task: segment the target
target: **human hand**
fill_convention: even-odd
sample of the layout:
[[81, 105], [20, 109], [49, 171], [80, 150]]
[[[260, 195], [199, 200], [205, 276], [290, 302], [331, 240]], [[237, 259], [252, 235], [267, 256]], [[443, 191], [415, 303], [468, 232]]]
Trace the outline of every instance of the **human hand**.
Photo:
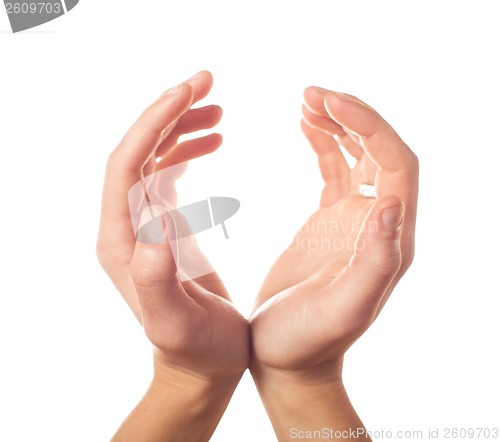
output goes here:
[[[176, 419], [173, 405], [179, 402], [185, 405], [196, 403], [190, 410], [178, 409], [189, 428], [189, 412], [196, 408], [196, 421], [201, 422], [201, 409], [212, 415], [203, 434], [211, 434], [242, 374], [249, 364], [248, 323], [235, 309], [225, 288], [215, 272], [195, 279], [181, 282], [177, 271], [175, 258], [168, 241], [171, 232], [141, 230], [136, 241], [130, 217], [128, 195], [130, 189], [145, 177], [161, 170], [216, 150], [221, 144], [221, 135], [215, 134], [180, 143], [178, 139], [180, 135], [215, 126], [223, 114], [218, 106], [209, 106], [191, 110], [192, 105], [207, 95], [212, 85], [212, 75], [204, 71], [175, 88], [168, 91], [146, 109], [108, 158], [97, 252], [100, 262], [115, 284], [144, 328], [146, 334], [154, 346], [155, 375], [151, 391], [160, 403], [165, 401], [160, 390], [169, 396], [165, 407], [170, 409], [170, 414], [164, 410], [158, 414], [159, 423], [164, 429], [178, 428], [182, 419]], [[170, 200], [175, 200], [173, 185], [166, 190]], [[180, 431], [179, 439], [190, 440], [190, 436]], [[164, 414], [170, 417], [170, 425], [159, 417]], [[154, 425], [149, 425], [150, 430], [154, 432]]]
[[[256, 309], [250, 320], [253, 350], [251, 370], [273, 423], [284, 431], [280, 419], [272, 416], [280, 414], [291, 416], [301, 419], [300, 407], [292, 409], [294, 385], [301, 391], [296, 396], [301, 403], [325, 403], [309, 393], [319, 386], [340, 393], [345, 403], [347, 397], [340, 386], [343, 354], [371, 325], [381, 310], [395, 286], [413, 260], [418, 178], [418, 160], [389, 124], [370, 107], [354, 97], [314, 87], [305, 90], [302, 129], [318, 156], [319, 168], [325, 183], [318, 211], [312, 215], [271, 269], [256, 299]], [[375, 185], [377, 199], [363, 197], [359, 193], [360, 184]], [[339, 143], [356, 159], [356, 165], [350, 170], [340, 148]], [[320, 411], [317, 415], [328, 419], [328, 414]], [[284, 404], [276, 405], [282, 397]]]

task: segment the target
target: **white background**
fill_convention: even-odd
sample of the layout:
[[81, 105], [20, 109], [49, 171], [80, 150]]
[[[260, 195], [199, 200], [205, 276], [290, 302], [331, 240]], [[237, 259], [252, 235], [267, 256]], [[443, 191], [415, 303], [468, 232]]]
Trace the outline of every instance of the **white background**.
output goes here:
[[[0, 441], [106, 441], [144, 393], [151, 376], [150, 346], [122, 299], [98, 265], [94, 251], [104, 167], [107, 156], [143, 108], [167, 88], [202, 69], [212, 70], [216, 82], [209, 101], [220, 104], [226, 113], [219, 129], [226, 141], [215, 155], [194, 162], [185, 179], [195, 194], [236, 196], [242, 203], [239, 213], [226, 223], [231, 240], [220, 250], [207, 250], [240, 308], [246, 315], [266, 270], [317, 204], [321, 185], [313, 154], [299, 130], [302, 88], [314, 84], [359, 95], [389, 120], [421, 159], [421, 183], [416, 260], [377, 322], [346, 356], [345, 379], [350, 397], [366, 426], [373, 430], [425, 430], [431, 427], [499, 427], [499, 289], [498, 184], [500, 97], [498, 51], [500, 36], [496, 1], [399, 1], [217, 2], [85, 0], [64, 17], [22, 34], [11, 35], [6, 14], [0, 12], [0, 279]], [[271, 441], [275, 438], [250, 377], [246, 374], [212, 440], [217, 441]], [[223, 232], [212, 230], [223, 242]]]

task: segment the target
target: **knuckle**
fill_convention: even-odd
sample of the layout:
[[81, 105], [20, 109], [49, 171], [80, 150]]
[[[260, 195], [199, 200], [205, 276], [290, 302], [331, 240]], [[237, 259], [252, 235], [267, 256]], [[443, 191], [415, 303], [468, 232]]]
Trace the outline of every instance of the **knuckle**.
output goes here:
[[411, 164], [413, 171], [414, 169], [417, 173], [419, 170], [419, 160], [417, 155], [410, 149], [409, 150], [409, 163]]
[[95, 250], [98, 261], [101, 266], [108, 274], [115, 273], [119, 269], [121, 269], [129, 265], [129, 260], [127, 260], [122, 250], [117, 249], [112, 243], [105, 239], [99, 238], [96, 244]]
[[413, 244], [410, 246], [406, 247], [402, 254], [401, 264], [400, 269], [400, 271], [402, 274], [406, 272], [409, 268], [413, 262], [415, 257], [415, 248]]
[[365, 266], [370, 269], [370, 273], [375, 276], [385, 278], [396, 274], [402, 266], [402, 255], [398, 248], [394, 246], [395, 247], [386, 248], [377, 252], [371, 251], [369, 253], [357, 254], [352, 257], [350, 264], [352, 267]]
[[121, 152], [122, 150], [121, 148], [124, 142], [124, 138], [117, 146], [113, 151], [111, 151], [107, 158], [106, 165], [106, 175], [113, 171], [125, 168], [127, 166], [124, 160], [123, 156]]
[[397, 274], [401, 267], [402, 260], [400, 253], [396, 253], [387, 255], [377, 263], [374, 267], [374, 272], [381, 276], [393, 276]]
[[116, 149], [115, 149], [108, 155], [106, 163], [106, 170], [112, 169], [116, 161]]
[[157, 265], [152, 265], [141, 260], [135, 259], [131, 262], [130, 270], [130, 274], [133, 281], [136, 287], [143, 288], [148, 288], [155, 287], [161, 285], [165, 282], [165, 275], [163, 271], [159, 269]]
[[95, 252], [96, 250], [96, 254], [98, 261], [102, 268], [106, 270], [110, 268], [113, 260], [109, 252], [109, 248], [106, 247], [105, 243], [104, 243], [100, 240], [97, 241]]

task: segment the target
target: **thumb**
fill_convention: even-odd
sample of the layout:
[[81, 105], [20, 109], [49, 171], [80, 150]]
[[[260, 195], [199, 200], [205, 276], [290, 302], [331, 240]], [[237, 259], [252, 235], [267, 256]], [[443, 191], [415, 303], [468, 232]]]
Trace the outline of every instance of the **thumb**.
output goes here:
[[168, 237], [175, 237], [175, 229], [172, 222], [167, 221], [170, 217], [165, 213], [157, 215], [150, 206], [145, 210], [141, 219], [141, 226], [138, 232], [136, 245], [130, 267], [131, 276], [135, 287], [141, 310], [143, 327], [149, 339], [159, 348], [171, 347], [174, 337], [181, 337], [180, 330], [189, 329], [186, 325], [190, 319], [192, 320], [199, 306], [188, 296], [181, 283], [178, 276], [176, 263]]
[[375, 319], [378, 307], [401, 266], [401, 250], [400, 246], [401, 226], [404, 215], [404, 206], [401, 200], [395, 196], [387, 196], [375, 203], [366, 216], [361, 229], [356, 240], [354, 253], [349, 263], [337, 278], [332, 281], [331, 287], [335, 294], [336, 307], [342, 310], [342, 317], [346, 318], [346, 323], [363, 331], [367, 329]]

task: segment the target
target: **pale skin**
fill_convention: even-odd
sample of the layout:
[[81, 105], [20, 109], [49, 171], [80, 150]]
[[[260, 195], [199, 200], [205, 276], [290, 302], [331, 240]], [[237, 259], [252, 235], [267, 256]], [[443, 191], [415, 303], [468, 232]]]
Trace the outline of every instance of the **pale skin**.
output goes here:
[[[289, 429], [334, 427], [338, 430], [363, 427], [349, 400], [342, 383], [342, 363], [345, 352], [368, 328], [379, 314], [395, 286], [413, 259], [414, 237], [418, 181], [418, 160], [387, 122], [371, 108], [356, 98], [314, 87], [305, 90], [302, 129], [318, 157], [319, 168], [325, 182], [318, 211], [311, 216], [289, 247], [276, 261], [257, 296], [254, 311], [248, 321], [238, 313], [222, 283], [215, 273], [187, 282], [180, 282], [169, 245], [138, 242], [131, 227], [127, 196], [128, 190], [142, 177], [165, 167], [213, 152], [220, 146], [222, 140], [218, 133], [180, 144], [176, 141], [181, 134], [214, 127], [221, 118], [221, 109], [215, 105], [193, 110], [192, 105], [208, 94], [212, 84], [212, 74], [204, 71], [162, 96], [143, 113], [109, 157], [103, 196], [101, 223], [97, 248], [100, 261], [143, 327], [154, 348], [154, 378], [144, 397], [115, 434], [113, 441], [205, 441], [210, 439], [244, 371], [249, 367], [279, 441], [290, 440]], [[360, 197], [360, 183], [375, 184], [377, 199]], [[350, 170], [337, 143], [358, 160], [356, 166]], [[304, 244], [318, 244], [335, 246], [304, 249]]]
[[[380, 312], [395, 286], [413, 260], [418, 178], [418, 160], [396, 133], [375, 111], [356, 98], [313, 87], [305, 90], [302, 129], [318, 157], [318, 164], [325, 183], [321, 196], [319, 210], [311, 216], [287, 250], [279, 257], [267, 277], [256, 299], [256, 310], [250, 319], [253, 348], [251, 371], [279, 440], [288, 440], [290, 428], [333, 428], [340, 430], [364, 428], [349, 400], [342, 383], [342, 366], [344, 353], [371, 325]], [[358, 195], [361, 183], [376, 185], [377, 200]], [[334, 136], [357, 161], [355, 167], [350, 170]], [[301, 244], [321, 244], [336, 246], [304, 250]]]
[[[215, 134], [180, 144], [176, 140], [181, 134], [212, 127], [221, 119], [221, 109], [214, 105], [195, 110], [189, 110], [193, 104], [208, 94], [212, 84], [212, 75], [202, 71], [197, 77], [189, 80], [163, 95], [144, 112], [109, 157], [103, 194], [102, 213], [97, 249], [99, 260], [144, 328], [146, 335], [154, 345], [154, 376], [150, 388], [142, 400], [116, 433], [113, 441], [200, 441], [209, 439], [222, 415], [241, 376], [249, 364], [248, 323], [234, 307], [223, 285], [215, 274], [180, 284], [170, 248], [164, 245], [144, 244], [136, 240], [130, 221], [128, 202], [128, 191], [142, 176], [173, 164], [212, 152], [221, 145], [221, 136]], [[156, 162], [158, 156], [163, 160]]]

